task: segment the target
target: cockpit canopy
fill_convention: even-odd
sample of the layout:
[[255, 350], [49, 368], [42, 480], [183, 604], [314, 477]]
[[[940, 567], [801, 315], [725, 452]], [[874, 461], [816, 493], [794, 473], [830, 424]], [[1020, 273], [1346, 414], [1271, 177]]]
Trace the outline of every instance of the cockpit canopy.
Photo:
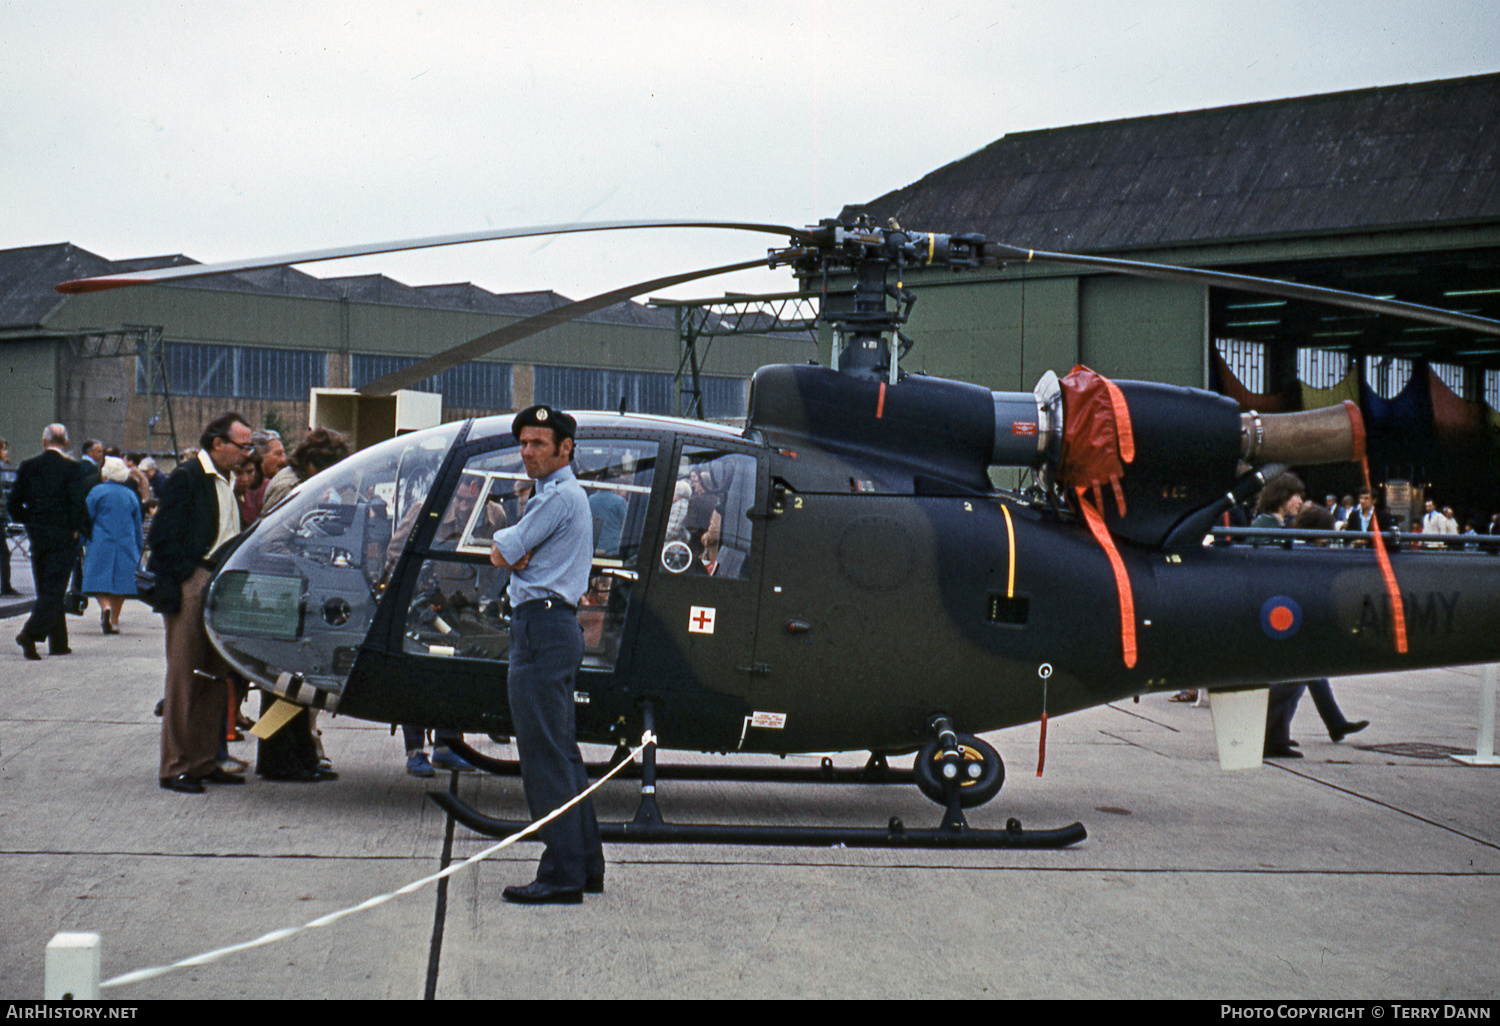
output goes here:
[[365, 449], [301, 484], [263, 519], [227, 560], [213, 582], [204, 616], [211, 639], [236, 670], [254, 682], [270, 685], [284, 672], [296, 672], [310, 685], [336, 690], [340, 687], [372, 622], [378, 602], [446, 455], [462, 425], [457, 423], [408, 434]]

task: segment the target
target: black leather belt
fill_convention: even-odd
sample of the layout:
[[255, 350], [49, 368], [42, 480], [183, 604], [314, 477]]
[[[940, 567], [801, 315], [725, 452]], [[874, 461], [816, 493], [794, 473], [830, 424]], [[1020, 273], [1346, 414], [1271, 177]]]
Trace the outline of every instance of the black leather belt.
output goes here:
[[571, 614], [576, 615], [578, 608], [555, 597], [548, 597], [526, 601], [516, 608], [516, 612], [536, 610], [549, 610], [557, 608], [565, 610]]

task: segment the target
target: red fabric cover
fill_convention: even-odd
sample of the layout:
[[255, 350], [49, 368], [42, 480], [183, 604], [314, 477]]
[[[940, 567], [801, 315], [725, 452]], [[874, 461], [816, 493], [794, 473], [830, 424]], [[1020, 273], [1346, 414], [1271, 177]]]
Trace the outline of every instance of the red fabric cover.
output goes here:
[[[1103, 484], [1110, 484], [1120, 514], [1125, 516], [1126, 504], [1121, 484], [1126, 464], [1134, 461], [1135, 451], [1128, 407], [1121, 391], [1107, 379], [1081, 364], [1061, 380], [1064, 408], [1064, 424], [1058, 474], [1060, 483], [1076, 491], [1079, 506], [1092, 535], [1109, 558], [1119, 601], [1123, 661], [1128, 669], [1137, 663], [1133, 593], [1128, 574], [1103, 519]], [[1089, 502], [1088, 493], [1093, 492], [1093, 502]]]
[[1064, 409], [1064, 429], [1058, 471], [1059, 481], [1069, 488], [1093, 491], [1096, 507], [1103, 508], [1102, 489], [1105, 484], [1111, 485], [1121, 516], [1127, 511], [1121, 483], [1125, 464], [1134, 460], [1134, 445], [1128, 409], [1122, 394], [1106, 378], [1079, 364], [1061, 381]]

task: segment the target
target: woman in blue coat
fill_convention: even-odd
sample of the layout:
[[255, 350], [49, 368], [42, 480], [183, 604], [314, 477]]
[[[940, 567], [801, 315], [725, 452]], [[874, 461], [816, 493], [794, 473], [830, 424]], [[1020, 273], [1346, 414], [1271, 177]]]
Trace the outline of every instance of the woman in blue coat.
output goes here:
[[101, 610], [101, 628], [105, 634], [117, 634], [120, 615], [125, 598], [136, 596], [134, 575], [143, 547], [142, 517], [139, 493], [130, 483], [129, 469], [122, 459], [107, 457], [101, 472], [101, 482], [90, 490], [87, 497], [87, 507], [92, 526], [85, 556], [81, 591], [98, 599]]

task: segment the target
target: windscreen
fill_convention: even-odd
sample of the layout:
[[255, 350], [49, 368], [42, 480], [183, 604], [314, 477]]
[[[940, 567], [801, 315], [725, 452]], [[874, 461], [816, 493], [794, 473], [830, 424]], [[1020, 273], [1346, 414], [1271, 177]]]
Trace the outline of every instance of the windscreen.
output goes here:
[[211, 640], [234, 668], [253, 681], [270, 686], [282, 672], [296, 673], [315, 687], [340, 693], [399, 555], [461, 424], [452, 424], [401, 436], [365, 449], [301, 483], [281, 504], [267, 512], [214, 578], [206, 605], [205, 620]]

